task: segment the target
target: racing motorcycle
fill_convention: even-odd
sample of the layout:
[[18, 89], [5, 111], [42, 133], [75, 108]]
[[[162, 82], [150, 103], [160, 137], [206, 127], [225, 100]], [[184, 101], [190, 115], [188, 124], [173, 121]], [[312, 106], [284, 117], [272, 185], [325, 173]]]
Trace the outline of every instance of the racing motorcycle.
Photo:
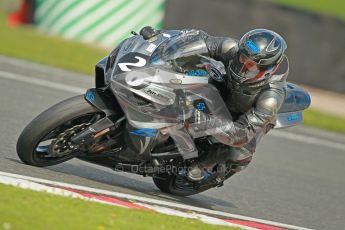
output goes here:
[[[40, 114], [22, 131], [17, 143], [17, 152], [20, 159], [27, 164], [40, 167], [55, 165], [76, 157], [82, 160], [114, 169], [152, 177], [155, 184], [161, 191], [182, 196], [187, 196], [199, 193], [214, 187], [221, 186], [225, 180], [231, 176], [231, 172], [225, 175], [220, 181], [217, 170], [210, 176], [194, 183], [185, 177], [189, 166], [210, 152], [211, 146], [222, 145], [212, 135], [212, 131], [194, 132], [190, 131], [190, 126], [200, 121], [200, 117], [207, 115], [223, 117], [231, 117], [220, 92], [210, 80], [221, 83], [226, 70], [223, 64], [209, 57], [204, 41], [190, 31], [172, 31], [166, 31], [149, 38], [136, 33], [122, 42], [106, 57], [97, 63], [95, 69], [95, 88], [88, 89], [85, 94], [73, 97], [56, 104]], [[296, 85], [288, 83], [286, 99], [277, 117], [275, 128], [289, 127], [301, 123], [303, 119], [302, 111], [310, 105], [310, 98], [308, 93]]]

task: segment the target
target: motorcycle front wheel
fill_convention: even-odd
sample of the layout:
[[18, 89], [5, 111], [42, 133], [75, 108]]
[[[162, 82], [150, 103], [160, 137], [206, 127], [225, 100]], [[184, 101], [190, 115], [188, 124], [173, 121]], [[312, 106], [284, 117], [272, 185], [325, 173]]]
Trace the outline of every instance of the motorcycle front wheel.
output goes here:
[[25, 164], [41, 167], [49, 166], [61, 163], [74, 157], [77, 151], [78, 150], [73, 149], [73, 144], [69, 141], [72, 136], [86, 128], [104, 116], [104, 114], [91, 105], [85, 100], [83, 95], [79, 95], [65, 100], [51, 107], [40, 114], [25, 127], [18, 139], [16, 149], [19, 157]]

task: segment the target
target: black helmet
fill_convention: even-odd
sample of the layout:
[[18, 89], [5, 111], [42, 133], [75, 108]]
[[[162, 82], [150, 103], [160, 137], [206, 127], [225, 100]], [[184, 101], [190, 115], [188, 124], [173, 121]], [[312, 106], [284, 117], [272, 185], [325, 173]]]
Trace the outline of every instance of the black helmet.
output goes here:
[[277, 69], [283, 58], [287, 45], [284, 39], [278, 34], [272, 31], [264, 29], [257, 29], [248, 32], [241, 38], [238, 45], [239, 49], [237, 56], [229, 64], [229, 71], [231, 75], [237, 82], [244, 83], [254, 83], [271, 77]]

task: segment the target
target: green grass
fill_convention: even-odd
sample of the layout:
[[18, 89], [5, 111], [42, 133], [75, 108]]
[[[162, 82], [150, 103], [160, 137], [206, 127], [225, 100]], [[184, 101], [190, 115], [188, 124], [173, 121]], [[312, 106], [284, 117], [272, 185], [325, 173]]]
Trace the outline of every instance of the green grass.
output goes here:
[[321, 112], [309, 109], [304, 112], [304, 124], [307, 125], [319, 128], [337, 132], [341, 133], [345, 133], [345, 118], [333, 115], [328, 114]]
[[345, 19], [345, 1], [343, 0], [326, 0], [328, 1], [322, 0], [274, 0], [277, 2], [281, 4], [307, 10], [314, 12], [319, 13], [335, 16], [342, 19]]
[[46, 193], [27, 190], [0, 184], [0, 229], [10, 226], [10, 229], [33, 230], [47, 229], [52, 230], [70, 229], [97, 230], [120, 229], [199, 229], [239, 229], [228, 227], [204, 224], [200, 221], [191, 219], [171, 216], [156, 213], [152, 211], [135, 210], [123, 208], [75, 199], [57, 196]]
[[[9, 28], [5, 22], [5, 14], [0, 11], [0, 35], [1, 39], [0, 54], [25, 59], [44, 64], [63, 68], [82, 73], [90, 74], [94, 74], [94, 65], [100, 58], [106, 55], [106, 52], [100, 49], [76, 42], [66, 41], [60, 38], [49, 37], [39, 33], [32, 28], [28, 27]], [[322, 113], [312, 110], [308, 110], [305, 114], [305, 124], [312, 126], [339, 132], [345, 133], [345, 124], [344, 119]]]
[[34, 28], [28, 27], [8, 27], [6, 23], [6, 17], [4, 12], [0, 11], [0, 54], [28, 60], [48, 65], [54, 66], [87, 74], [93, 74], [95, 64], [103, 57], [107, 54], [104, 50], [76, 42], [66, 41], [60, 38], [49, 37], [36, 31]]

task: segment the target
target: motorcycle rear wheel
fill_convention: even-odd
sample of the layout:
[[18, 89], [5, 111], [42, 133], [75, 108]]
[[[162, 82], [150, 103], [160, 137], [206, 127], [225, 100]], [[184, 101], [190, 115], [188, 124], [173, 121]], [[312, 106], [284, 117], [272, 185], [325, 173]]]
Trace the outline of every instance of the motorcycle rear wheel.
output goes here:
[[168, 193], [175, 195], [182, 196], [187, 196], [194, 195], [207, 190], [213, 187], [214, 186], [204, 187], [201, 189], [195, 189], [194, 184], [183, 177], [179, 177], [173, 174], [163, 173], [153, 177], [153, 181], [156, 186], [163, 192]]
[[[104, 114], [91, 105], [85, 100], [83, 95], [79, 95], [65, 100], [51, 107], [40, 114], [25, 127], [18, 139], [16, 149], [17, 147], [17, 153], [20, 159], [26, 164], [39, 167], [49, 166], [58, 164], [68, 160], [75, 156], [71, 150], [71, 154], [56, 154], [52, 156], [50, 155], [51, 143], [55, 140], [61, 137], [61, 133], [68, 132], [74, 132], [73, 128], [80, 127], [85, 128], [104, 116]], [[60, 148], [56, 151], [59, 152]]]

